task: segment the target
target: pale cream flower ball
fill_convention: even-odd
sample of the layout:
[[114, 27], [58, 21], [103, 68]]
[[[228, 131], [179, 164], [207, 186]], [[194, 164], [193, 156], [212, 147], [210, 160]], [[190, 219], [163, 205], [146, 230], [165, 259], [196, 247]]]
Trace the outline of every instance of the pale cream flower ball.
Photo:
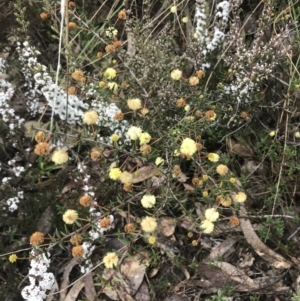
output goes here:
[[180, 80], [182, 76], [182, 71], [178, 69], [176, 69], [172, 71], [170, 75], [173, 80]]
[[132, 98], [134, 99], [129, 99], [127, 100], [127, 104], [130, 109], [134, 111], [138, 110], [142, 108], [142, 103], [140, 99], [138, 98]]
[[97, 112], [94, 110], [90, 110], [86, 112], [85, 112], [82, 118], [84, 123], [88, 125], [92, 125], [96, 123], [97, 122], [99, 117]]
[[57, 149], [59, 150], [55, 150], [54, 153], [53, 153], [51, 158], [52, 162], [53, 162], [57, 165], [66, 163], [68, 160], [68, 155], [67, 151], [66, 151], [62, 149]]
[[127, 133], [130, 139], [133, 140], [138, 140], [142, 133], [142, 129], [140, 128], [135, 126], [131, 126], [128, 130]]
[[196, 143], [193, 139], [189, 138], [185, 138], [182, 142], [180, 149], [181, 154], [189, 158], [196, 153], [197, 149], [197, 147]]
[[153, 195], [144, 195], [141, 200], [141, 203], [144, 208], [151, 208], [155, 205], [156, 201], [156, 197]]

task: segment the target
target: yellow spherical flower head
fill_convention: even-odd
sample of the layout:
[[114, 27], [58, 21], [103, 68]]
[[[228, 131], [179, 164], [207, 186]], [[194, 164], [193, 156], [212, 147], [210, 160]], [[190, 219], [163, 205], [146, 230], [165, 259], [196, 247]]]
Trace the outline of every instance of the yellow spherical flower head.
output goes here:
[[233, 177], [232, 176], [229, 180], [230, 183], [235, 184], [236, 183], [236, 179]]
[[189, 158], [196, 153], [197, 149], [196, 142], [193, 140], [189, 138], [185, 138], [182, 142], [180, 149], [181, 154], [186, 157]]
[[38, 143], [35, 147], [35, 151], [34, 149], [35, 154], [40, 155], [38, 156], [43, 156], [49, 154], [50, 152], [50, 147], [48, 143], [44, 142], [42, 142]]
[[205, 213], [205, 217], [207, 221], [214, 222], [219, 218], [219, 214], [216, 210], [215, 208], [208, 208], [210, 209], [206, 209]]
[[155, 165], [158, 166], [164, 163], [164, 159], [161, 157], [157, 157], [155, 160]]
[[107, 85], [108, 89], [111, 90], [115, 95], [118, 91], [118, 87], [119, 87], [117, 83], [115, 82], [109, 82]]
[[117, 36], [118, 32], [118, 31], [117, 29], [113, 27], [109, 27], [106, 31], [105, 33], [108, 38], [112, 38], [116, 36]]
[[233, 200], [237, 202], [242, 203], [246, 201], [247, 197], [247, 195], [243, 192], [240, 192], [232, 194]]
[[104, 88], [106, 86], [106, 82], [102, 81], [101, 82], [100, 80], [99, 85], [100, 88]]
[[114, 267], [115, 266], [117, 266], [118, 262], [118, 257], [116, 253], [114, 252], [109, 252], [104, 256], [103, 261], [103, 262], [106, 268], [110, 269]]
[[132, 99], [128, 99], [127, 101], [127, 104], [130, 109], [134, 111], [138, 110], [142, 108], [142, 103], [140, 99], [136, 98]]
[[183, 23], [187, 23], [188, 21], [188, 17], [183, 17], [182, 20]]
[[191, 76], [189, 79], [189, 83], [191, 86], [195, 86], [199, 84], [199, 78], [196, 76]]
[[141, 200], [141, 203], [144, 208], [151, 208], [155, 205], [156, 201], [156, 197], [153, 195], [144, 195]]
[[141, 134], [139, 138], [141, 146], [142, 144], [146, 144], [149, 143], [151, 139], [151, 135], [146, 132], [145, 132]]
[[148, 239], [149, 244], [153, 245], [153, 243], [154, 245], [156, 241], [156, 237], [154, 236], [150, 236]]
[[78, 215], [77, 211], [69, 209], [64, 213], [62, 218], [65, 223], [68, 224], [72, 224], [78, 219]]
[[111, 168], [109, 172], [109, 178], [113, 180], [115, 180], [119, 179], [119, 178], [122, 173], [122, 171], [118, 168]]
[[122, 181], [120, 182], [124, 184], [128, 184], [132, 183], [133, 177], [134, 176], [130, 173], [126, 171], [125, 171], [123, 172], [122, 172], [119, 178], [119, 180]]
[[218, 174], [222, 176], [227, 174], [229, 169], [228, 168], [226, 165], [221, 164], [217, 166], [216, 171]]
[[84, 123], [88, 125], [92, 125], [96, 123], [97, 122], [99, 117], [97, 112], [94, 110], [90, 110], [84, 113], [82, 118]]
[[294, 135], [296, 138], [300, 138], [300, 132], [298, 131], [297, 130], [294, 134]]
[[182, 76], [182, 71], [178, 69], [176, 69], [172, 71], [170, 75], [173, 80], [180, 80]]
[[117, 142], [119, 139], [119, 135], [115, 134], [114, 133], [111, 137], [111, 138], [113, 142]]
[[78, 246], [74, 246], [72, 249], [72, 255], [74, 258], [78, 258], [83, 256], [84, 254], [84, 248], [80, 245]]
[[131, 140], [135, 140], [134, 141], [139, 139], [140, 135], [142, 134], [142, 130], [141, 128], [134, 126], [132, 126], [128, 129], [127, 134]]
[[9, 262], [13, 263], [17, 261], [18, 257], [16, 254], [11, 254], [9, 257]]
[[141, 226], [143, 231], [149, 233], [151, 233], [155, 231], [157, 227], [157, 223], [155, 218], [147, 216], [148, 217], [143, 218], [141, 222]]
[[207, 155], [209, 161], [214, 162], [218, 162], [220, 157], [218, 154], [214, 153], [209, 153], [208, 156]]
[[272, 137], [274, 137], [276, 133], [275, 131], [271, 131], [270, 133], [269, 131], [269, 136]]
[[202, 222], [201, 221], [200, 227], [203, 231], [204, 233], [208, 234], [213, 232], [214, 228], [214, 224], [211, 222], [207, 220], [206, 220]]
[[114, 79], [116, 76], [116, 70], [113, 68], [107, 68], [104, 73], [103, 76], [107, 79]]
[[176, 6], [172, 6], [170, 9], [171, 13], [176, 13], [177, 11], [177, 7]]
[[52, 162], [53, 162], [57, 165], [66, 163], [68, 160], [68, 154], [65, 150], [61, 149], [57, 149], [59, 150], [55, 150], [54, 153], [53, 153], [51, 158]]

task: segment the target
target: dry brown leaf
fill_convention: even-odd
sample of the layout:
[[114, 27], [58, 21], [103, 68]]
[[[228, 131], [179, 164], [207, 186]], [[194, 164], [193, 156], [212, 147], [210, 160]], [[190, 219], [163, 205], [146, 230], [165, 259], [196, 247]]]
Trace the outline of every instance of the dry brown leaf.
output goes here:
[[141, 285], [139, 289], [136, 294], [134, 299], [140, 301], [150, 301], [151, 299], [150, 293], [149, 292], [148, 287], [145, 280], [144, 280]]
[[[286, 269], [291, 267], [291, 263], [289, 262], [283, 257], [266, 246], [260, 239], [255, 232], [249, 219], [244, 218], [240, 218], [240, 225], [243, 232], [246, 240], [252, 247], [257, 254], [276, 268], [282, 268]], [[240, 211], [240, 216], [247, 216], [247, 212], [245, 206], [241, 202]]]
[[[150, 260], [150, 254], [146, 252], [140, 252], [131, 257], [125, 258], [120, 266], [120, 271], [114, 271], [110, 269], [105, 269], [102, 276], [106, 280], [112, 278], [110, 287], [106, 287], [103, 292], [110, 298], [114, 300], [131, 300], [130, 298], [136, 294], [139, 289], [144, 278], [146, 268], [148, 267]], [[119, 292], [122, 292], [122, 296], [120, 296]]]
[[65, 299], [61, 299], [61, 300], [66, 301], [74, 301], [78, 300], [78, 296], [80, 292], [84, 286], [84, 279], [82, 278], [77, 281], [73, 285], [69, 291], [68, 294]]
[[160, 220], [158, 227], [158, 234], [162, 235], [163, 236], [168, 237], [174, 234], [176, 225], [176, 222], [174, 218], [170, 217], [162, 217]]
[[154, 176], [157, 176], [159, 172], [159, 170], [153, 166], [144, 166], [137, 170], [133, 173], [133, 178], [132, 183], [136, 184], [137, 183], [142, 182]]
[[63, 267], [63, 275], [61, 284], [60, 289], [60, 300], [65, 300], [67, 292], [67, 288], [69, 284], [69, 276], [74, 266], [75, 266], [79, 263], [78, 262], [76, 258], [72, 258], [68, 263], [67, 265]]
[[95, 288], [93, 277], [92, 271], [84, 277], [84, 285], [85, 297], [89, 300], [93, 300], [97, 299], [97, 294]]
[[238, 241], [242, 238], [241, 236], [237, 236], [235, 237], [229, 237], [224, 241], [220, 244], [213, 247], [206, 261], [209, 262], [213, 260], [217, 260], [218, 258], [222, 258], [225, 253]]
[[241, 144], [242, 143], [237, 142], [233, 139], [231, 137], [227, 137], [226, 141], [227, 147], [230, 153], [232, 153], [236, 154], [241, 157], [245, 158], [249, 157], [248, 158], [253, 156], [253, 153], [250, 148], [245, 145]]
[[120, 269], [122, 274], [126, 277], [126, 279], [129, 283], [130, 287], [130, 291], [127, 292], [131, 294], [132, 296], [136, 293], [142, 282], [144, 277], [146, 267], [149, 265], [149, 261], [147, 257], [150, 255], [145, 253], [144, 254], [140, 253], [139, 253], [131, 257], [129, 257], [125, 258], [121, 265]]
[[187, 179], [189, 179], [184, 173], [180, 171], [177, 175], [174, 175], [173, 173], [173, 177], [177, 179], [179, 182], [183, 183], [187, 181]]
[[185, 189], [185, 191], [193, 191], [196, 189], [194, 187], [188, 184], [184, 183], [183, 184], [183, 185]]

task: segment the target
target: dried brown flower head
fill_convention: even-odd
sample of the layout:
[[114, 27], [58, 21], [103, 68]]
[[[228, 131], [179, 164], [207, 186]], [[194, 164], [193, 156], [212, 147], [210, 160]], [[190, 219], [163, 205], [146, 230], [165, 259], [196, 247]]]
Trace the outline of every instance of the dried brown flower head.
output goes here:
[[120, 48], [122, 44], [121, 43], [119, 40], [115, 40], [113, 43], [113, 45], [115, 48], [116, 49]]
[[110, 219], [111, 218], [103, 217], [105, 218], [101, 219], [99, 223], [101, 228], [102, 228], [106, 229], [110, 227], [112, 223]]
[[216, 201], [220, 204], [225, 207], [230, 207], [232, 203], [232, 201], [230, 197], [229, 196], [225, 197], [224, 197], [220, 195], [216, 197]]
[[100, 59], [103, 57], [103, 53], [102, 52], [98, 52], [97, 54], [97, 58]]
[[75, 29], [77, 26], [75, 22], [69, 22], [68, 24], [68, 28], [71, 29]]
[[201, 151], [203, 147], [203, 145], [199, 142], [197, 143], [196, 144], [197, 151]]
[[191, 76], [189, 79], [189, 83], [191, 86], [195, 86], [199, 84], [199, 78], [195, 76]]
[[108, 45], [105, 47], [105, 51], [108, 53], [114, 52], [115, 50], [115, 46], [113, 45]]
[[230, 216], [229, 223], [230, 225], [236, 227], [234, 226], [238, 226], [240, 224], [239, 220], [237, 216], [232, 216], [231, 218]]
[[198, 185], [198, 184], [200, 180], [199, 178], [195, 177], [192, 179], [192, 184], [194, 185]]
[[151, 146], [147, 144], [143, 144], [140, 148], [140, 150], [143, 155], [147, 155], [150, 154], [151, 150]]
[[84, 76], [82, 71], [81, 70], [77, 70], [72, 73], [72, 78], [77, 81], [84, 82], [86, 81], [86, 78]]
[[115, 112], [114, 119], [118, 121], [119, 121], [123, 120], [124, 116], [125, 115], [121, 112], [117, 112], [116, 114]]
[[42, 131], [38, 131], [35, 136], [35, 141], [38, 143], [45, 141], [45, 133]]
[[80, 257], [84, 255], [84, 248], [80, 245], [78, 246], [74, 246], [72, 249], [72, 256], [76, 258]]
[[102, 157], [102, 151], [96, 148], [93, 148], [91, 151], [90, 156], [93, 161], [96, 161], [101, 159]]
[[196, 71], [196, 76], [200, 79], [204, 78], [205, 76], [205, 72], [203, 70], [200, 70]]
[[76, 234], [75, 234], [70, 238], [70, 242], [72, 245], [76, 245], [76, 246], [80, 244], [82, 241], [82, 237], [80, 235]]
[[39, 155], [40, 156], [48, 155], [50, 152], [50, 147], [48, 143], [44, 142], [42, 142], [38, 143], [35, 147], [35, 151], [34, 149], [35, 154]]
[[186, 105], [186, 101], [182, 98], [178, 98], [180, 99], [177, 99], [176, 103], [177, 107], [184, 107]]
[[244, 111], [243, 110], [240, 114], [240, 117], [244, 119], [247, 119], [249, 116], [248, 112]]
[[68, 4], [69, 9], [73, 9], [76, 8], [76, 4], [72, 1], [71, 0]]
[[125, 232], [128, 233], [132, 233], [134, 230], [135, 232], [136, 226], [134, 223], [129, 223], [125, 225], [124, 228]]
[[144, 116], [149, 113], [149, 109], [145, 108], [142, 108], [139, 112]]
[[72, 86], [68, 88], [68, 94], [71, 95], [75, 95], [76, 93], [76, 87]]
[[130, 192], [132, 190], [133, 184], [132, 183], [128, 183], [123, 185], [123, 190], [127, 192]]
[[30, 244], [33, 246], [37, 246], [43, 243], [44, 241], [44, 234], [41, 232], [37, 232], [39, 231], [35, 232], [30, 236]]
[[205, 112], [205, 115], [206, 119], [211, 120], [215, 120], [216, 116], [215, 112], [213, 110], [209, 110]]
[[82, 206], [86, 207], [91, 205], [92, 201], [92, 197], [88, 195], [83, 195], [85, 196], [80, 197], [79, 202]]
[[126, 11], [125, 10], [121, 10], [118, 14], [118, 18], [122, 20], [126, 20], [127, 15], [126, 17]]
[[176, 174], [176, 176], [180, 174], [181, 173], [181, 169], [179, 165], [175, 165], [173, 168], [173, 172], [175, 176]]
[[42, 12], [40, 15], [40, 17], [42, 20], [46, 20], [48, 18], [48, 14], [46, 12]]

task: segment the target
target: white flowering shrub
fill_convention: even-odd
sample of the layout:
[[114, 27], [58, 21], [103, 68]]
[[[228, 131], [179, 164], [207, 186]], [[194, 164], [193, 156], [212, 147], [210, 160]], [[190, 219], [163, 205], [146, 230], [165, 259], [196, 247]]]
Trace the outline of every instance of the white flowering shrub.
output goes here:
[[[245, 294], [262, 301], [273, 291], [288, 298], [293, 295], [286, 287], [297, 284], [286, 278], [280, 282], [283, 290], [278, 290], [278, 277], [271, 283], [256, 273], [266, 267], [263, 273], [277, 275], [277, 269], [293, 269], [289, 254], [295, 252], [297, 244], [296, 210], [298, 199], [298, 141], [300, 137], [298, 110], [300, 83], [297, 72], [299, 48], [297, 26], [299, 7], [296, 2], [230, 0], [204, 1], [102, 1], [100, 9], [91, 1], [41, 1], [32, 9], [40, 19], [29, 21], [30, 7], [17, 0], [15, 12], [19, 35], [7, 59], [0, 59], [0, 158], [1, 229], [5, 237], [0, 247], [4, 266], [0, 270], [17, 284], [6, 288], [1, 300], [9, 301], [17, 296], [29, 301], [56, 300], [175, 300], [184, 298], [210, 300], [229, 297], [248, 300]], [[21, 99], [22, 109], [14, 105]]]

